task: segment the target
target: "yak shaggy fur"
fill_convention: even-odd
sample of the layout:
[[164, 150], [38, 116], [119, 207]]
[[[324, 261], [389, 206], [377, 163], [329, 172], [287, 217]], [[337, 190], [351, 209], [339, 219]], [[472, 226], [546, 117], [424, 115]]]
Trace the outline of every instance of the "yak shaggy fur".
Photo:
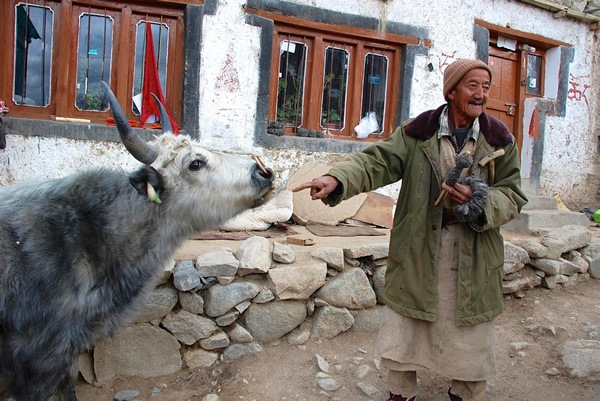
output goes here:
[[[194, 233], [213, 228], [258, 203], [272, 186], [271, 174], [265, 175], [251, 159], [208, 151], [186, 136], [164, 134], [154, 141], [159, 154], [154, 163], [142, 166], [131, 174], [105, 169], [96, 169], [53, 180], [20, 183], [0, 189], [0, 332], [0, 398], [11, 396], [18, 401], [46, 401], [55, 395], [62, 401], [75, 401], [74, 387], [78, 371], [78, 355], [94, 346], [97, 341], [114, 333], [116, 329], [130, 322], [143, 302], [145, 296], [154, 286], [158, 275], [172, 258], [180, 245]], [[162, 200], [161, 204], [150, 201], [147, 195], [147, 182], [152, 185]]]

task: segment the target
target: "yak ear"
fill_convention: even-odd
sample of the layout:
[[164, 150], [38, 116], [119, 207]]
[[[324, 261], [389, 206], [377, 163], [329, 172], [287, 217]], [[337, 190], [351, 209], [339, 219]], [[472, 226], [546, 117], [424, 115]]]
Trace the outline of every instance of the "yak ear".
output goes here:
[[134, 172], [130, 174], [129, 179], [130, 182], [140, 195], [148, 196], [148, 184], [150, 184], [153, 188], [159, 198], [162, 194], [164, 190], [163, 179], [161, 175], [155, 168], [145, 165], [147, 166], [143, 166]]

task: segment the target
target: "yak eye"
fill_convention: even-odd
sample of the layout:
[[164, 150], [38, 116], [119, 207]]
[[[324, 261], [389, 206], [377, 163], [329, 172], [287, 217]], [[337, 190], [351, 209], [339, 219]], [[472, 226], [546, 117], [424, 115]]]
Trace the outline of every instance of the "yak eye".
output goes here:
[[192, 171], [197, 171], [201, 169], [205, 164], [206, 163], [202, 160], [197, 159], [195, 160], [194, 160], [190, 163], [189, 168]]

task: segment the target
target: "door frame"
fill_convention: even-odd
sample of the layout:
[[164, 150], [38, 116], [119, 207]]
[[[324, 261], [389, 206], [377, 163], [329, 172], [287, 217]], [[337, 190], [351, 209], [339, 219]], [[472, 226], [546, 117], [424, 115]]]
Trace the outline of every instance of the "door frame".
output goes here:
[[[525, 102], [522, 99], [523, 92], [520, 84], [523, 80], [523, 73], [521, 52], [518, 48], [514, 51], [507, 49], [501, 49], [495, 45], [496, 41], [495, 37], [490, 38], [488, 65], [491, 61], [491, 57], [510, 60], [516, 64], [515, 75], [513, 78], [512, 86], [514, 86], [515, 99], [514, 100], [516, 113], [512, 114], [508, 113], [510, 109], [508, 104], [501, 105], [494, 105], [493, 109], [501, 112], [503, 111], [512, 116], [513, 120], [512, 126], [508, 127], [517, 141], [520, 150], [521, 149], [523, 130], [519, 121], [522, 121], [523, 113], [523, 107], [520, 106]], [[489, 99], [488, 97], [487, 108], [491, 110], [494, 99], [491, 98], [491, 90]], [[504, 78], [494, 76], [493, 81]], [[498, 86], [503, 87], [502, 82]]]
[[[480, 19], [475, 19], [474, 39], [477, 43], [478, 58], [489, 64], [490, 46], [494, 45], [499, 36], [517, 41], [517, 49], [514, 51], [519, 53], [518, 64], [519, 62], [519, 84], [525, 80], [527, 75], [527, 54], [535, 54], [544, 56], [547, 50], [558, 47], [572, 48], [571, 44], [542, 36], [537, 34], [521, 31], [490, 23]], [[518, 142], [519, 152], [523, 145], [523, 135], [527, 131], [524, 127], [525, 100], [533, 97], [545, 99], [543, 91], [540, 96], [527, 94], [524, 85], [519, 85], [518, 98], [518, 114], [516, 115], [518, 130], [513, 133]], [[536, 48], [534, 52], [523, 50], [523, 43]], [[564, 88], [566, 85], [562, 78], [560, 85]], [[566, 96], [566, 93], [562, 93], [559, 100]], [[564, 115], [564, 111], [558, 114]], [[541, 69], [543, 74], [544, 68]]]

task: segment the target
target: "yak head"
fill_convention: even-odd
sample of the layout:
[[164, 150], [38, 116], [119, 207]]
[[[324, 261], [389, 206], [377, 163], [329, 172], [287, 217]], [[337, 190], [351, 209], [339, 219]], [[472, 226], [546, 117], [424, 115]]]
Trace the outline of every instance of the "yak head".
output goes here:
[[257, 157], [252, 158], [208, 150], [187, 135], [174, 135], [167, 112], [161, 102], [153, 95], [159, 109], [163, 134], [148, 144], [134, 132], [110, 88], [103, 83], [108, 96], [117, 129], [126, 148], [136, 159], [146, 165], [131, 176], [131, 181], [138, 191], [145, 194], [147, 189], [149, 198], [156, 192], [155, 200], [179, 224], [187, 226], [189, 231], [194, 232], [214, 228], [243, 211], [260, 205], [272, 187], [273, 173], [271, 169], [265, 168]]

